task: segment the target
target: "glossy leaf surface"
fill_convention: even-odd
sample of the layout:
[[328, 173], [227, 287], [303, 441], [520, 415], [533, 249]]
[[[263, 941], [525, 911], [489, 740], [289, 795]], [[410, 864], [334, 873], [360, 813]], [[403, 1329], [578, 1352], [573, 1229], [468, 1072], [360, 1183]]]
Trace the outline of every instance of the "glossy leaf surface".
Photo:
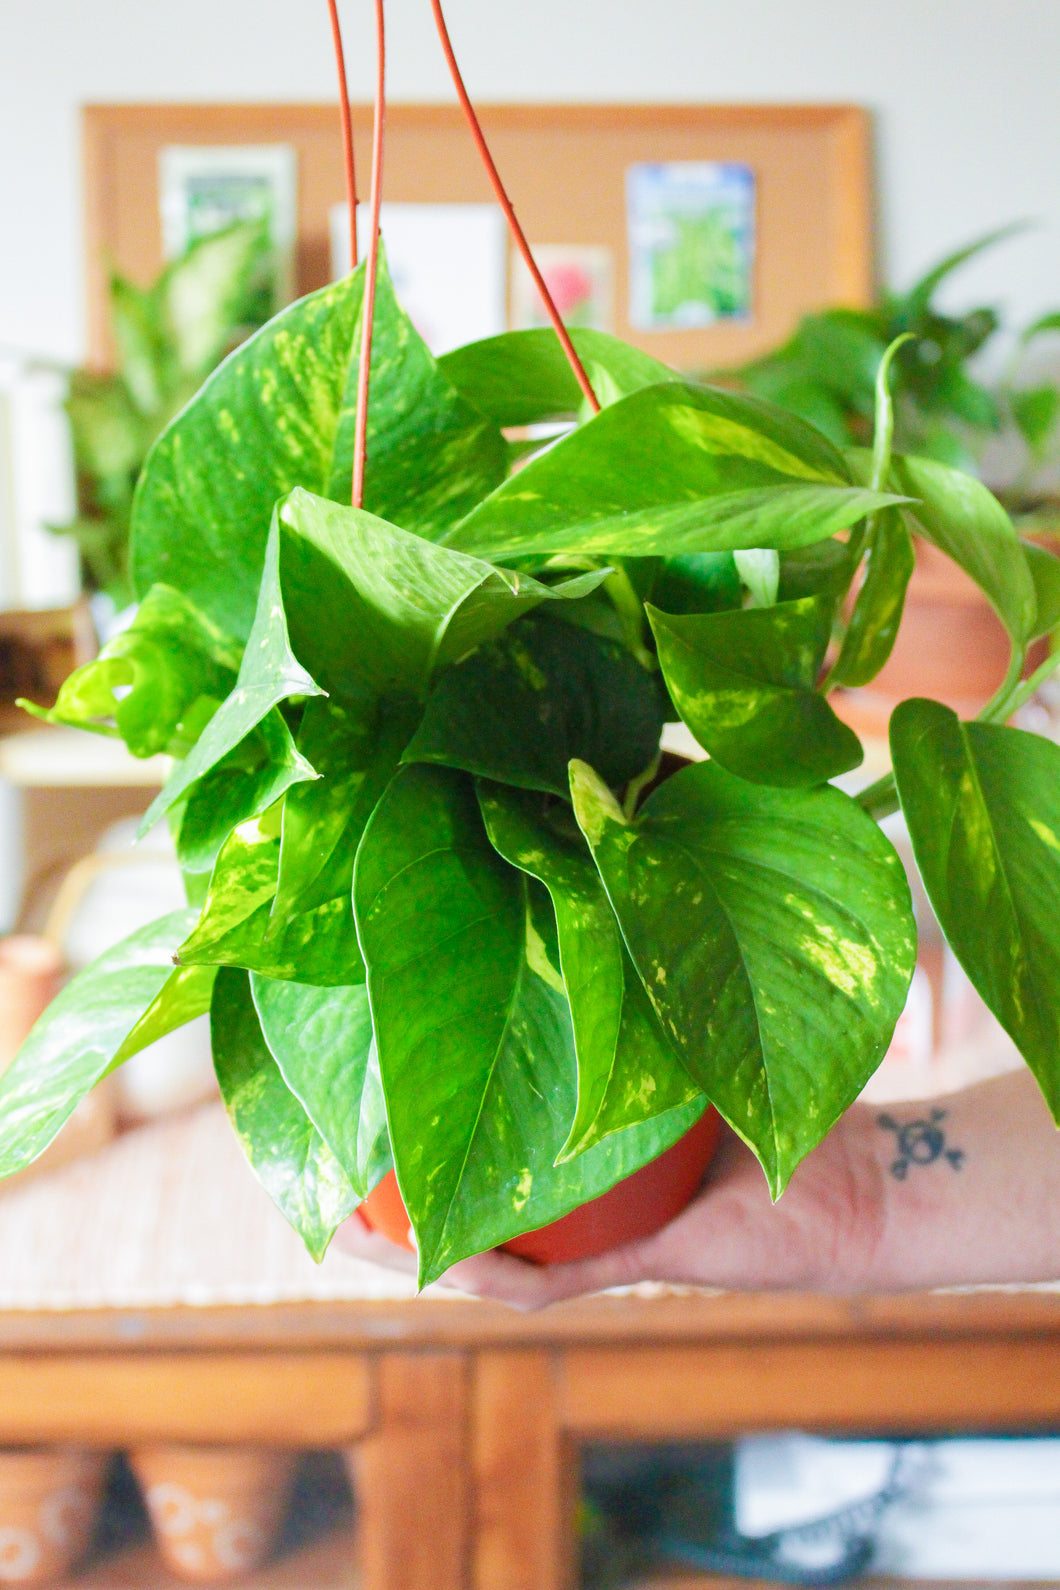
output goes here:
[[[892, 459], [890, 485], [911, 500], [908, 510], [915, 529], [962, 567], [986, 595], [1011, 636], [1019, 643], [1028, 640], [1034, 630], [1036, 609], [1034, 587], [1022, 547], [1008, 515], [993, 495], [974, 478], [927, 458], [897, 456]], [[871, 453], [852, 449], [847, 455], [858, 478], [870, 479]]]
[[762, 1162], [773, 1197], [779, 1196], [794, 1169], [858, 1094], [886, 1051], [915, 966], [916, 938], [906, 877], [892, 847], [854, 802], [828, 786], [806, 792], [768, 789], [742, 782], [710, 763], [699, 763], [663, 782], [631, 825], [591, 769], [574, 763], [571, 783], [576, 815], [589, 842], [634, 962], [657, 1015], [691, 1075]]
[[[583, 394], [554, 332], [550, 328], [509, 332], [457, 348], [439, 359], [439, 368], [465, 398], [501, 427], [520, 426], [563, 418], [578, 413], [584, 405]], [[571, 338], [602, 406], [647, 386], [679, 379], [667, 366], [611, 335], [590, 329], [572, 329]]]
[[336, 1228], [360, 1200], [340, 1164], [285, 1081], [263, 1037], [245, 972], [222, 968], [215, 982], [211, 1012], [211, 1037], [216, 1072], [224, 1105], [251, 1167], [282, 1214], [295, 1229], [314, 1260], [321, 1260]]
[[643, 389], [608, 408], [517, 473], [444, 538], [447, 545], [487, 557], [561, 551], [641, 555], [795, 546], [828, 537], [880, 504], [852, 486], [842, 455], [803, 422], [744, 397], [678, 382]]
[[[282, 312], [224, 362], [158, 441], [147, 462], [133, 508], [134, 575], [141, 591], [159, 579], [182, 589], [227, 632], [241, 639], [249, 633], [274, 503], [296, 486], [348, 500], [364, 267], [351, 276], [318, 291]], [[378, 283], [369, 420], [370, 455], [365, 502], [372, 511], [426, 529], [454, 522], [504, 477], [505, 449], [501, 433], [470, 408], [439, 372], [395, 300], [383, 266]]]
[[531, 881], [502, 860], [488, 842], [470, 779], [445, 770], [419, 766], [402, 769], [373, 816], [358, 854], [354, 887], [398, 1182], [419, 1243], [421, 1283], [433, 1279], [457, 1259], [549, 1222], [653, 1158], [685, 1131], [703, 1108], [701, 1099], [611, 1138], [568, 1165], [555, 1166], [576, 1110], [576, 1069], [571, 1021], [554, 947], [554, 916], [546, 898], [535, 907]]
[[277, 887], [280, 852], [278, 814], [274, 810], [238, 826], [220, 850], [200, 918], [178, 952], [180, 965], [222, 965], [242, 967], [275, 978], [332, 987], [362, 981], [363, 968], [348, 890], [344, 890], [320, 905], [284, 919], [272, 914]]
[[150, 924], [116, 945], [67, 984], [42, 1015], [0, 1081], [0, 1176], [7, 1176], [31, 1163], [50, 1143], [83, 1097], [110, 1070], [127, 1039], [151, 1007], [173, 974], [173, 954], [194, 919], [194, 911], [178, 911]]
[[199, 712], [211, 713], [234, 686], [240, 651], [180, 592], [161, 585], [153, 587], [142, 603], [131, 626], [108, 641], [94, 660], [75, 670], [62, 685], [54, 709], [36, 714], [51, 722], [120, 735], [135, 756], [146, 757], [172, 749], [181, 755], [188, 745], [180, 745], [181, 728]]
[[272, 915], [280, 921], [313, 909], [351, 890], [354, 856], [367, 819], [397, 767], [402, 752], [419, 717], [419, 710], [406, 701], [383, 700], [373, 719], [356, 720], [328, 699], [316, 698], [307, 704], [298, 735], [299, 750], [321, 775], [316, 781], [301, 783], [290, 790], [283, 806], [278, 884]]
[[539, 880], [548, 889], [556, 919], [559, 968], [571, 1012], [577, 1067], [577, 1107], [569, 1134], [558, 1156], [559, 1163], [572, 1158], [612, 1132], [693, 1101], [700, 1092], [659, 1030], [627, 954], [611, 907], [588, 848], [565, 809], [554, 809], [550, 820], [535, 797], [482, 781], [478, 787], [479, 803], [492, 845], [507, 861]]
[[186, 874], [209, 874], [226, 839], [239, 824], [264, 812], [292, 788], [318, 788], [321, 780], [306, 777], [307, 760], [298, 750], [278, 709], [272, 709], [248, 736], [193, 785], [181, 814], [176, 839], [178, 858]]
[[338, 1161], [362, 1199], [389, 1166], [385, 1108], [377, 1063], [371, 1065], [373, 1038], [367, 991], [364, 985], [325, 988], [251, 975], [251, 992], [264, 1037], [285, 1081]]
[[892, 477], [899, 492], [916, 500], [909, 511], [930, 540], [959, 564], [983, 590], [1012, 637], [1020, 642], [1028, 640], [1034, 629], [1036, 610], [1034, 587], [1019, 540], [1005, 510], [987, 489], [971, 477], [930, 460], [907, 457], [892, 460]]
[[552, 586], [437, 545], [362, 512], [296, 490], [281, 506], [283, 596], [296, 649], [325, 687], [342, 701], [375, 701], [380, 695], [403, 691], [421, 694], [432, 674], [503, 631], [516, 618], [544, 602], [573, 600], [598, 587], [606, 572], [591, 572]]
[[1060, 624], [1060, 558], [1036, 543], [1024, 540], [1022, 546], [1035, 587], [1037, 610], [1034, 639], [1048, 634]]
[[814, 686], [829, 640], [832, 607], [830, 602], [809, 598], [765, 608], [748, 608], [710, 614], [677, 616], [647, 609], [657, 644], [660, 664], [673, 701], [684, 722], [711, 757], [728, 770], [755, 783], [792, 787], [815, 785], [859, 765], [863, 754], [855, 733], [839, 720]]
[[952, 948], [976, 990], [1017, 1045], [1038, 1080], [1053, 1115], [1060, 1120], [1060, 954], [1056, 929], [1060, 918], [1060, 748], [1045, 738], [1012, 728], [960, 720], [951, 710], [936, 702], [918, 699], [901, 703], [891, 718], [891, 746], [896, 780], [916, 859], [933, 907]]
[[868, 684], [879, 672], [891, 654], [901, 621], [906, 591], [915, 566], [913, 543], [904, 519], [898, 511], [890, 510], [877, 516], [866, 556], [865, 573], [844, 635], [840, 654], [829, 676], [829, 683], [854, 687]]
[[114, 1056], [113, 1065], [118, 1065], [171, 1032], [209, 1012], [216, 968], [207, 966], [174, 968], [153, 1001], [128, 1034]]
[[[398, 302], [384, 261], [377, 279], [373, 326], [364, 509], [431, 538], [459, 520], [506, 476], [508, 451], [498, 428], [465, 400], [443, 372]], [[356, 416], [356, 391], [361, 342], [361, 320], [358, 316], [335, 440], [330, 477], [322, 494], [348, 504], [351, 498], [352, 465]], [[312, 481], [291, 482], [315, 489]]]
[[[279, 581], [279, 532], [275, 524], [269, 540], [256, 615], [234, 688], [208, 723], [189, 755], [176, 767], [142, 821], [141, 836], [203, 777], [231, 754], [278, 704], [294, 696], [313, 696], [323, 693], [291, 650]], [[315, 778], [315, 771], [296, 752], [285, 724], [281, 722], [272, 731], [284, 742], [284, 760], [290, 763], [291, 778]]]
[[423, 720], [404, 753], [404, 761], [442, 764], [520, 787], [568, 796], [567, 764], [572, 757], [592, 758], [606, 780], [618, 788], [646, 768], [658, 750], [664, 715], [655, 680], [623, 646], [549, 617], [533, 615], [441, 675], [427, 702]]

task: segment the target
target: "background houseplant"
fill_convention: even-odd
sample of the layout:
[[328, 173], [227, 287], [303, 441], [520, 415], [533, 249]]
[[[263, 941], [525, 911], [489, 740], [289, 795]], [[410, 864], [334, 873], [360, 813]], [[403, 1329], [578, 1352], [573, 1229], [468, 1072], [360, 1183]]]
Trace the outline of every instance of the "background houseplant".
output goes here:
[[71, 426], [77, 482], [77, 517], [54, 530], [77, 539], [88, 587], [106, 592], [120, 611], [136, 598], [129, 569], [129, 529], [133, 495], [142, 465], [158, 434], [200, 386], [205, 376], [238, 341], [267, 318], [271, 296], [267, 283], [269, 249], [266, 231], [261, 223], [241, 222], [195, 241], [145, 289], [114, 271], [109, 282], [110, 321], [118, 359], [113, 371], [73, 370], [66, 404]]
[[[1010, 513], [1026, 516], [1048, 504], [1050, 493], [1044, 474], [1056, 461], [1060, 432], [1060, 386], [1028, 369], [1028, 351], [1060, 328], [1060, 312], [1046, 312], [1013, 336], [1005, 364], [991, 380], [977, 372], [977, 357], [995, 345], [1004, 328], [997, 309], [979, 304], [959, 314], [946, 314], [935, 302], [938, 291], [961, 266], [1024, 228], [1015, 225], [993, 232], [948, 254], [903, 293], [885, 288], [871, 308], [836, 307], [805, 316], [790, 339], [777, 350], [734, 371], [720, 372], [720, 379], [799, 413], [839, 445], [864, 445], [872, 435], [876, 369], [885, 350], [898, 337], [909, 337], [894, 360], [895, 447], [985, 476]], [[1001, 439], [1007, 459], [1003, 471], [987, 460]]]
[[[354, 1204], [394, 1165], [427, 1282], [460, 1257], [551, 1221], [658, 1155], [713, 1104], [759, 1156], [774, 1195], [860, 1090], [885, 1051], [914, 966], [916, 938], [904, 872], [873, 819], [902, 804], [936, 912], [968, 974], [1022, 1049], [1055, 1113], [1060, 1107], [1057, 1045], [1060, 747], [1001, 725], [1030, 687], [1019, 680], [1029, 642], [1060, 622], [1060, 561], [1020, 543], [1004, 510], [981, 485], [937, 462], [892, 455], [885, 361], [878, 379], [874, 452], [842, 451], [803, 421], [751, 398], [691, 383], [614, 339], [582, 332], [574, 371], [548, 332], [512, 333], [433, 360], [402, 311], [374, 254], [348, 278], [290, 307], [229, 358], [155, 444], [133, 506], [134, 575], [143, 599], [135, 624], [68, 682], [52, 717], [123, 736], [136, 755], [166, 749], [182, 759], [147, 819], [170, 816], [192, 904], [113, 949], [57, 999], [0, 1085], [0, 1172], [28, 1163], [98, 1078], [157, 1036], [210, 1008], [218, 1076], [230, 1115], [262, 1182], [317, 1256]], [[826, 782], [859, 764], [862, 749], [826, 699], [834, 685], [871, 679], [892, 647], [910, 571], [912, 524], [980, 584], [1013, 638], [1009, 677], [975, 724], [928, 700], [904, 703], [891, 725], [895, 771], [853, 800]], [[678, 714], [711, 756], [638, 800], [655, 773], [662, 722]], [[507, 429], [569, 414], [581, 422], [514, 475]]]
[[[894, 447], [973, 472], [991, 486], [1022, 533], [1049, 540], [1056, 528], [1055, 469], [1060, 431], [1060, 387], [1031, 364], [1040, 340], [1056, 333], [1060, 320], [1055, 312], [1039, 316], [1017, 336], [1003, 368], [987, 383], [977, 372], [977, 360], [1004, 332], [998, 311], [981, 304], [959, 314], [944, 314], [935, 301], [939, 289], [963, 264], [1022, 229], [1019, 225], [992, 233], [948, 255], [903, 293], [885, 289], [870, 309], [838, 307], [806, 316], [784, 346], [722, 379], [799, 413], [841, 446], [863, 445], [872, 434], [876, 372], [886, 347], [904, 337], [893, 361]], [[906, 595], [905, 624], [892, 655], [867, 692], [841, 700], [839, 711], [860, 730], [882, 736], [893, 705], [905, 696], [927, 692], [970, 717], [988, 700], [1004, 679], [1009, 655], [1008, 635], [985, 599], [960, 568], [920, 538], [914, 542], [917, 564]]]

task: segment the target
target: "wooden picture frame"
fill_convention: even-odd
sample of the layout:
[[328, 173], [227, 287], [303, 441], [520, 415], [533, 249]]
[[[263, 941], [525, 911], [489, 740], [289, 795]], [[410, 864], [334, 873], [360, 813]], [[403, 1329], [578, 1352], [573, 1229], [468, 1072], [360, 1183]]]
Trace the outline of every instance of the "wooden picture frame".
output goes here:
[[[531, 244], [605, 245], [615, 251], [615, 332], [667, 362], [688, 370], [743, 362], [781, 342], [804, 312], [838, 303], [864, 305], [874, 286], [869, 116], [853, 106], [599, 105], [489, 105], [481, 107], [482, 122]], [[84, 111], [85, 201], [90, 358], [104, 366], [112, 357], [107, 327], [106, 276], [111, 264], [141, 283], [154, 277], [162, 263], [158, 181], [159, 151], [168, 145], [289, 144], [296, 152], [299, 176], [296, 287], [303, 294], [329, 280], [328, 208], [345, 197], [337, 108], [313, 104], [214, 105], [90, 105]], [[636, 162], [738, 161], [754, 172], [756, 250], [751, 318], [686, 329], [639, 331], [630, 326], [625, 171]], [[388, 110], [384, 196], [398, 202], [488, 203], [491, 192], [456, 106], [394, 104]], [[371, 107], [352, 107], [361, 188], [366, 191]]]

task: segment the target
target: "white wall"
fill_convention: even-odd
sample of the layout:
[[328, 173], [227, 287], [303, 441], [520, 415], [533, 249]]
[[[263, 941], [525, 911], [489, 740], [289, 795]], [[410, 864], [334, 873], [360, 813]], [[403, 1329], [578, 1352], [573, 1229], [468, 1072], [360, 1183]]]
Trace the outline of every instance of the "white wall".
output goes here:
[[[857, 101], [876, 112], [883, 268], [900, 285], [949, 248], [1014, 217], [1034, 217], [1043, 225], [964, 272], [949, 298], [960, 305], [981, 294], [1021, 320], [1060, 301], [1060, 91], [1060, 2], [1048, 0], [700, 0], [449, 0], [450, 26], [473, 93], [482, 100]], [[78, 133], [78, 106], [88, 100], [329, 99], [333, 89], [325, 0], [0, 0], [0, 342], [69, 360], [83, 351]], [[390, 0], [392, 94], [403, 99], [448, 99], [448, 82], [433, 35], [427, 0]], [[352, 94], [367, 99], [370, 86], [370, 0], [345, 0]]]

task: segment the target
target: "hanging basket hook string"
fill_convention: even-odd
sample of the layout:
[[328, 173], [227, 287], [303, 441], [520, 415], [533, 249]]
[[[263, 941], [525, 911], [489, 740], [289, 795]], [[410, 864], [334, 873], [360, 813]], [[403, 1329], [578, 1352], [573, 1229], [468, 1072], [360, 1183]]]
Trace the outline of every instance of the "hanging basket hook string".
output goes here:
[[345, 181], [349, 218], [350, 254], [350, 269], [356, 269], [359, 259], [356, 220], [357, 199], [353, 136], [342, 35], [336, 0], [328, 0], [334, 51], [338, 80], [340, 117], [345, 169]]
[[380, 214], [386, 97], [385, 88], [385, 33], [384, 0], [375, 0], [376, 26], [376, 81], [374, 105], [370, 206], [370, 236], [367, 253], [360, 355], [359, 363], [352, 482], [352, 506], [358, 509], [362, 507], [367, 446], [368, 404], [374, 310], [380, 236]]
[[514, 240], [529, 271], [579, 386], [593, 413], [599, 413], [601, 406], [560, 314], [538, 267], [491, 155], [477, 116], [466, 89], [451, 43], [440, 0], [430, 0], [437, 30], [458, 98], [498, 202], [506, 217]]

